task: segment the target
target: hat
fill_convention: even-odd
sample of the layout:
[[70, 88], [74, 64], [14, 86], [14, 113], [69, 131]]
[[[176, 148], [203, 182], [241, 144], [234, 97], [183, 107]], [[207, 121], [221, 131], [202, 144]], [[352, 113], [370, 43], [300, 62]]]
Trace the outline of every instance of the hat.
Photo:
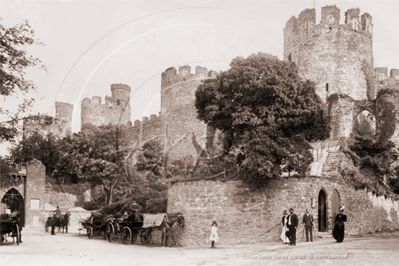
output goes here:
[[290, 208], [289, 211], [292, 212], [295, 210], [292, 208]]
[[339, 210], [342, 211], [345, 209], [345, 206], [341, 206]]

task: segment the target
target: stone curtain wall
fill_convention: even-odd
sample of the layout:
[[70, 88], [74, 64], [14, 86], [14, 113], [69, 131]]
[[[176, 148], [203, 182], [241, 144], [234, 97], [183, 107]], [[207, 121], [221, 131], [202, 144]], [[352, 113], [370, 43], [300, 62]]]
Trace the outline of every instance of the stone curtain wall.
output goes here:
[[[392, 224], [389, 220], [390, 215], [393, 223], [397, 224], [398, 214], [398, 202], [389, 204], [389, 200], [381, 199], [375, 200], [364, 190], [357, 191], [338, 178], [323, 179], [315, 177], [300, 179], [294, 178], [269, 180], [265, 188], [260, 189], [247, 184], [240, 180], [223, 182], [219, 181], [200, 181], [175, 183], [169, 188], [168, 197], [168, 212], [183, 211], [186, 221], [186, 225], [180, 236], [180, 244], [185, 245], [207, 245], [210, 233], [211, 220], [217, 220], [220, 231], [221, 244], [233, 244], [263, 242], [269, 240], [278, 240], [281, 233], [281, 220], [283, 211], [293, 207], [301, 220], [306, 208], [311, 209], [315, 220], [314, 229], [318, 230], [318, 196], [321, 189], [327, 193], [327, 229], [332, 230], [332, 197], [334, 190], [337, 190], [340, 196], [341, 205], [345, 205], [348, 218], [346, 225], [346, 235], [353, 235], [364, 234], [379, 230]], [[298, 242], [302, 241], [303, 227], [301, 222], [297, 234]], [[315, 204], [313, 209], [311, 203], [313, 197]]]

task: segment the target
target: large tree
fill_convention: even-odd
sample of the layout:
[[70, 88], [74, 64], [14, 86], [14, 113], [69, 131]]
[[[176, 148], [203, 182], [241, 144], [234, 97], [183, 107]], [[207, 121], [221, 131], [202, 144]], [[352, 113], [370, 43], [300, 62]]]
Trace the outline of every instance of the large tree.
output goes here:
[[70, 168], [71, 173], [75, 173], [80, 179], [85, 180], [102, 185], [106, 195], [105, 201], [108, 203], [112, 202], [113, 191], [122, 184], [129, 181], [129, 173], [126, 169], [128, 163], [127, 158], [132, 147], [129, 144], [125, 135], [126, 129], [124, 126], [106, 125], [107, 126], [93, 127], [84, 130], [70, 137], [64, 139], [65, 150], [63, 154], [63, 158], [70, 163]]
[[232, 60], [229, 70], [220, 73], [216, 79], [207, 80], [197, 88], [195, 105], [198, 112], [198, 118], [208, 124], [221, 130], [225, 137], [225, 150], [227, 151], [233, 147], [246, 146], [246, 160], [243, 166], [249, 173], [248, 178], [263, 178], [280, 176], [283, 167], [305, 173], [313, 159], [309, 151], [309, 142], [328, 138], [330, 129], [327, 111], [324, 104], [315, 92], [315, 84], [308, 80], [303, 80], [299, 75], [297, 66], [293, 62], [280, 60], [276, 57], [268, 54], [260, 53], [251, 55], [247, 58], [238, 57]]
[[[0, 102], [0, 142], [12, 140], [17, 135], [17, 126], [20, 114], [26, 111], [32, 106], [34, 99], [26, 95], [30, 91], [35, 90], [35, 85], [29, 80], [25, 78], [27, 68], [37, 66], [44, 68], [40, 60], [29, 55], [26, 50], [27, 46], [41, 43], [37, 41], [34, 36], [34, 31], [30, 26], [27, 21], [25, 21], [15, 26], [7, 28], [3, 24], [0, 17], [0, 95], [2, 96]], [[14, 105], [16, 97], [21, 100], [13, 110], [6, 105], [12, 98]]]

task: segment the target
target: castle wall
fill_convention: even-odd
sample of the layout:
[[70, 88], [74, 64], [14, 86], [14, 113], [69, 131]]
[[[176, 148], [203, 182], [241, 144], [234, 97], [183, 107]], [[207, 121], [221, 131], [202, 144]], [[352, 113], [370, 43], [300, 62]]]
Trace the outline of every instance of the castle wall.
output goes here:
[[310, 9], [304, 10], [299, 16], [299, 18], [293, 17], [288, 21], [284, 29], [284, 56], [285, 60], [290, 60], [296, 63], [299, 68], [299, 73], [305, 78], [317, 82], [316, 91], [321, 98], [325, 102], [329, 95], [340, 93], [346, 94], [357, 100], [362, 100], [367, 99], [367, 89], [365, 76], [362, 70], [362, 61], [365, 60], [373, 66], [372, 33], [371, 15], [365, 14], [359, 17], [360, 10], [356, 9], [348, 10], [346, 14], [346, 24], [339, 24], [340, 14], [339, 9], [334, 6], [327, 6], [322, 8], [322, 19], [320, 24], [315, 24], [315, 9]]
[[356, 190], [339, 179], [320, 178], [316, 177], [299, 179], [295, 178], [269, 180], [264, 188], [254, 187], [240, 180], [222, 182], [218, 181], [205, 181], [179, 182], [170, 186], [168, 193], [168, 212], [183, 211], [185, 218], [185, 226], [181, 233], [181, 245], [206, 245], [210, 232], [210, 227], [213, 220], [217, 221], [220, 230], [221, 244], [245, 244], [279, 239], [281, 232], [281, 219], [283, 211], [293, 207], [300, 221], [297, 233], [297, 242], [302, 242], [303, 228], [301, 221], [306, 209], [310, 210], [314, 217], [316, 234], [318, 230], [318, 196], [322, 189], [327, 195], [327, 224], [328, 230], [332, 230], [332, 197], [335, 189], [338, 193], [341, 205], [345, 206], [348, 219], [345, 229], [347, 235], [358, 235], [381, 230], [387, 225], [397, 224], [398, 218], [398, 203], [380, 197], [376, 197], [364, 190]]

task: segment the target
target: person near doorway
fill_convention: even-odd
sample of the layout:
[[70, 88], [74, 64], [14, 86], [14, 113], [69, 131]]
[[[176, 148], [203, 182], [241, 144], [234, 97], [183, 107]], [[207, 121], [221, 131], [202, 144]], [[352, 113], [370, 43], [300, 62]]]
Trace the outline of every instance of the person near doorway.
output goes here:
[[287, 237], [286, 233], [288, 230], [287, 225], [287, 221], [288, 211], [286, 210], [284, 210], [282, 220], [282, 225], [283, 225], [282, 229], [281, 238], [282, 239], [284, 244], [289, 244], [290, 242], [289, 238]]
[[298, 218], [296, 214], [294, 213], [294, 209], [292, 208], [290, 208], [290, 213], [287, 218], [287, 226], [289, 230], [289, 235], [290, 243], [291, 247], [292, 245], [295, 246], [296, 244], [296, 230], [298, 226]]
[[302, 222], [303, 222], [305, 228], [306, 236], [306, 242], [309, 242], [309, 232], [310, 234], [310, 241], [313, 242], [312, 228], [313, 226], [313, 215], [309, 213], [308, 209], [306, 209], [306, 213], [304, 214]]
[[344, 238], [345, 229], [344, 222], [347, 222], [347, 217], [344, 213], [345, 207], [343, 206], [341, 206], [340, 211], [340, 213], [336, 215], [335, 220], [335, 225], [333, 231], [333, 236], [337, 241], [338, 242], [342, 242]]

